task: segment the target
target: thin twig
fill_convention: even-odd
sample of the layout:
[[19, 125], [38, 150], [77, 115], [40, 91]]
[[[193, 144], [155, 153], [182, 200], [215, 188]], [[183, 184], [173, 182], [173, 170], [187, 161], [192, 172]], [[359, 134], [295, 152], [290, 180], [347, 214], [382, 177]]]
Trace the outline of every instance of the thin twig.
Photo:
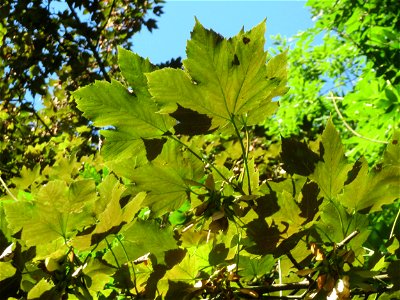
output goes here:
[[19, 201], [18, 200], [12, 193], [8, 188], [6, 184], [3, 180], [1, 176], [0, 177], [0, 181], [2, 185], [6, 191], [8, 195], [14, 199], [15, 201]]
[[90, 38], [87, 34], [86, 30], [84, 30], [84, 25], [77, 14], [69, 1], [67, 1], [68, 5], [69, 8], [76, 22], [78, 23], [79, 27], [77, 28], [86, 40], [87, 43], [94, 56], [95, 60], [96, 60], [103, 75], [106, 80], [110, 82], [112, 80], [111, 79], [106, 70], [103, 61], [102, 61], [98, 52], [95, 46], [92, 42]]
[[398, 220], [399, 219], [400, 211], [400, 207], [399, 209], [396, 216], [393, 224], [391, 230], [389, 238], [390, 240], [393, 237], [395, 228]]
[[266, 286], [249, 286], [248, 288], [260, 293], [264, 293], [280, 291], [291, 290], [295, 290], [308, 289], [310, 285], [310, 283], [308, 280], [304, 280], [299, 282], [286, 283], [278, 284], [274, 284]]
[[336, 249], [340, 249], [342, 248], [348, 243], [356, 236], [360, 233], [359, 232], [358, 230], [355, 230], [340, 242], [337, 244], [336, 245]]
[[371, 142], [383, 144], [388, 144], [388, 142], [374, 139], [366, 137], [355, 131], [346, 121], [340, 111], [337, 105], [336, 100], [337, 99], [344, 99], [341, 97], [335, 97], [331, 91], [330, 93], [331, 97], [327, 97], [327, 98], [332, 100], [334, 107], [337, 113], [342, 121], [344, 125], [351, 133], [360, 138], [367, 140]]
[[104, 25], [100, 28], [99, 33], [99, 34], [95, 47], [97, 48], [99, 44], [101, 36], [102, 33], [107, 26], [108, 23], [110, 19], [115, 6], [115, 2], [117, 1], [113, 0], [113, 1], [111, 5], [109, 13], [107, 19], [104, 23]]

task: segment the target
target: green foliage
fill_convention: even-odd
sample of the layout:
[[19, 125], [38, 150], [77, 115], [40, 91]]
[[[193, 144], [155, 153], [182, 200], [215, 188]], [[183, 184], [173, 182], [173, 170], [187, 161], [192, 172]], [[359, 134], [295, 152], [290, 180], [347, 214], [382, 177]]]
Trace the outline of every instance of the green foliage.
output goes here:
[[[280, 100], [280, 108], [275, 119], [265, 125], [269, 135], [274, 136], [279, 132], [286, 137], [294, 134], [314, 140], [321, 131], [330, 114], [344, 141], [346, 154], [355, 161], [363, 154], [371, 166], [378, 160], [384, 149], [384, 144], [392, 135], [394, 130], [399, 129], [400, 95], [398, 63], [399, 59], [398, 26], [398, 11], [400, 7], [398, 2], [379, 0], [372, 3], [348, 0], [337, 3], [333, 0], [321, 1], [311, 0], [307, 3], [316, 22], [314, 27], [297, 34], [290, 43], [281, 38], [277, 38], [278, 49], [292, 48], [289, 52], [289, 93]], [[355, 136], [349, 129], [355, 130], [359, 135]], [[381, 142], [371, 142], [370, 139], [377, 140]], [[333, 100], [337, 103], [337, 110]]]
[[117, 62], [117, 46], [132, 47], [131, 37], [145, 27], [151, 31], [157, 28], [155, 17], [162, 15], [162, 0], [150, 1], [135, 1], [119, 0], [111, 1], [97, 0], [51, 1], [3, 0], [0, 6], [0, 75], [2, 79], [0, 83], [0, 169], [7, 184], [11, 184], [10, 179], [19, 176], [22, 168], [33, 169], [38, 163], [43, 167], [54, 164], [58, 157], [69, 154], [80, 156], [93, 154], [101, 141], [96, 127], [87, 127], [88, 121], [76, 107], [70, 93], [80, 87], [98, 80], [120, 77]]
[[[78, 86], [82, 86], [92, 82], [96, 79], [110, 79], [108, 71], [114, 72], [115, 62], [111, 54], [115, 54], [118, 46], [131, 47], [130, 38], [145, 25], [150, 31], [156, 28], [156, 20], [148, 17], [148, 13], [152, 12], [157, 16], [162, 15], [162, 1], [137, 1], [133, 3], [126, 1], [84, 1], [80, 0], [70, 1], [60, 1], [57, 5], [43, 1], [26, 1], [4, 0], [0, 8], [1, 21], [0, 26], [0, 51], [0, 73], [4, 79], [0, 87], [2, 100], [7, 101], [18, 99], [23, 101], [25, 96], [24, 91], [29, 91], [33, 95], [46, 95], [46, 88], [50, 78], [54, 78], [54, 73], [68, 91], [75, 90]], [[100, 73], [94, 70], [100, 69]]]
[[[393, 232], [382, 238], [386, 251], [372, 240], [369, 214], [378, 212], [398, 198], [399, 166], [399, 132], [395, 132], [384, 153], [383, 162], [370, 169], [364, 158], [352, 163], [346, 156], [339, 134], [330, 118], [317, 143], [290, 138], [283, 139], [281, 146], [255, 132], [266, 117], [276, 118], [275, 110], [278, 106], [274, 98], [287, 92], [286, 51], [269, 59], [264, 50], [265, 22], [228, 40], [196, 21], [187, 49], [188, 58], [183, 62], [183, 69], [158, 69], [139, 56], [121, 49], [118, 57], [123, 80], [110, 82], [98, 81], [73, 93], [79, 109], [97, 126], [102, 127], [104, 136], [103, 157], [74, 156], [58, 158], [53, 166], [25, 169], [0, 201], [1, 245], [9, 248], [1, 254], [0, 292], [8, 297], [102, 299], [128, 298], [139, 299], [236, 299], [277, 297], [282, 284], [296, 282], [292, 290], [305, 289], [304, 297], [322, 298], [341, 292], [341, 299], [349, 299], [351, 291], [362, 295], [381, 294], [388, 297], [400, 287], [396, 274], [399, 261], [399, 238]], [[282, 291], [285, 297], [292, 291]], [[334, 287], [343, 284], [343, 290]]]

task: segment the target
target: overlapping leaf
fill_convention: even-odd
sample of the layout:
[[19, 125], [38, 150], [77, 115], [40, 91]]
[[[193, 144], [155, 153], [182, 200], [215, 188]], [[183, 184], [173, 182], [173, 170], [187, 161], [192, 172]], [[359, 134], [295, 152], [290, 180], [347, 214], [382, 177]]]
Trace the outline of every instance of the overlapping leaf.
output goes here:
[[381, 170], [373, 170], [369, 172], [368, 167], [368, 163], [363, 159], [356, 178], [349, 184], [345, 186], [343, 195], [340, 198], [341, 203], [348, 208], [349, 212], [366, 209], [370, 212], [380, 210], [382, 205], [391, 203], [396, 199], [400, 197], [400, 166], [399, 162], [400, 150], [400, 146], [397, 141], [399, 135], [395, 134], [392, 141], [388, 146], [384, 156], [385, 158]]
[[165, 255], [167, 251], [178, 248], [177, 241], [173, 238], [174, 234], [171, 227], [163, 228], [155, 222], [150, 222], [136, 221], [124, 232], [124, 238], [109, 252], [107, 252], [104, 258], [109, 264], [116, 265], [121, 265], [128, 262], [133, 261], [150, 252], [150, 253], [154, 255], [158, 263], [164, 264], [165, 260]]
[[43, 246], [47, 244], [52, 244], [54, 248], [48, 247], [49, 252], [56, 247], [63, 244], [85, 226], [90, 225], [93, 221], [90, 211], [96, 196], [94, 181], [88, 180], [83, 180], [75, 182], [68, 186], [64, 181], [52, 181], [41, 187], [39, 191], [34, 196], [34, 201], [21, 201], [9, 203], [5, 205], [6, 216], [9, 226], [14, 233], [22, 229], [22, 238], [28, 246]]
[[89, 235], [81, 235], [75, 239], [73, 245], [80, 250], [84, 250], [95, 244], [99, 243], [109, 235], [118, 233], [124, 225], [131, 223], [136, 213], [140, 210], [142, 202], [146, 195], [144, 192], [138, 193], [135, 197], [128, 195], [125, 197], [133, 198], [123, 207], [121, 207], [120, 201], [126, 189], [114, 176], [110, 175], [104, 179], [100, 189], [100, 199], [96, 203], [96, 207], [99, 206], [102, 208], [98, 216], [98, 221], [94, 230]]
[[323, 155], [323, 161], [318, 162], [313, 173], [310, 176], [318, 185], [321, 191], [321, 195], [330, 200], [336, 198], [343, 188], [346, 181], [348, 173], [351, 169], [352, 165], [348, 163], [345, 157], [339, 134], [336, 130], [331, 120], [329, 120], [325, 129], [322, 135]]
[[127, 81], [133, 91], [130, 91], [120, 83], [116, 81], [109, 82], [99, 81], [93, 84], [80, 89], [74, 93], [79, 109], [83, 111], [85, 117], [91, 120], [95, 126], [104, 127], [112, 127], [102, 132], [106, 139], [103, 149], [103, 154], [106, 159], [115, 161], [124, 160], [127, 164], [133, 156], [143, 155], [146, 153], [143, 139], [153, 139], [161, 136], [173, 127], [176, 122], [173, 118], [166, 115], [157, 114], [158, 108], [156, 104], [151, 100], [147, 90], [146, 82], [143, 72], [151, 71], [153, 68], [149, 62], [136, 55], [127, 52], [120, 49], [120, 66]]
[[183, 151], [179, 143], [172, 141], [168, 141], [164, 146], [160, 155], [150, 163], [135, 170], [132, 179], [139, 190], [149, 192], [143, 204], [151, 207], [152, 210], [155, 215], [160, 215], [166, 212], [178, 209], [188, 198], [189, 187], [187, 182], [198, 180], [203, 177], [203, 163], [188, 151]]
[[151, 94], [161, 106], [161, 112], [171, 113], [177, 109], [178, 105], [205, 114], [212, 118], [212, 128], [223, 127], [233, 121], [238, 124], [253, 125], [263, 120], [276, 109], [277, 103], [270, 101], [276, 96], [286, 93], [286, 52], [273, 58], [265, 65], [267, 55], [264, 49], [265, 22], [261, 23], [248, 32], [241, 31], [238, 35], [230, 39], [225, 39], [214, 31], [205, 29], [197, 20], [187, 47], [187, 59], [183, 62], [185, 70], [167, 69], [160, 70], [147, 74]]

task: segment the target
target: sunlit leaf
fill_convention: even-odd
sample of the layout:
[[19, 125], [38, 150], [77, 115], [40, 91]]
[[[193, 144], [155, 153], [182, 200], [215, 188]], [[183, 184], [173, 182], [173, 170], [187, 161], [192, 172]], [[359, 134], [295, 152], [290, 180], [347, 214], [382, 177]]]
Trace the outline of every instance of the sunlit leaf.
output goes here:
[[368, 172], [368, 165], [365, 160], [361, 160], [361, 168], [358, 173], [356, 178], [349, 184], [345, 186], [343, 195], [340, 196], [341, 203], [348, 208], [349, 212], [366, 209], [370, 212], [376, 211], [381, 209], [382, 205], [391, 203], [395, 200], [400, 197], [400, 189], [399, 185], [400, 181], [400, 167], [392, 165], [387, 165], [383, 166], [382, 170]]
[[111, 279], [111, 275], [115, 272], [115, 269], [103, 263], [97, 259], [89, 258], [86, 266], [82, 272], [91, 279], [86, 281], [89, 289], [94, 292], [103, 291], [105, 284], [109, 283]]
[[313, 173], [310, 176], [318, 185], [321, 191], [321, 195], [328, 199], [332, 199], [336, 198], [343, 188], [345, 181], [346, 181], [348, 172], [350, 171], [352, 166], [347, 161], [344, 155], [344, 150], [339, 135], [330, 119], [322, 135], [323, 155], [323, 161], [318, 162]]
[[123, 238], [113, 247], [112, 252], [107, 252], [104, 257], [107, 262], [113, 265], [117, 265], [115, 259], [117, 259], [119, 264], [121, 265], [128, 262], [133, 261], [149, 252], [154, 255], [158, 263], [163, 264], [165, 260], [165, 255], [167, 251], [178, 248], [177, 242], [174, 238], [174, 234], [171, 227], [163, 228], [155, 222], [145, 221], [136, 221], [128, 228], [123, 233]]
[[[34, 246], [36, 245], [45, 247], [46, 244], [53, 244], [53, 246], [64, 244], [71, 238], [75, 236], [78, 230], [83, 228], [84, 226], [92, 224], [93, 219], [90, 213], [91, 207], [96, 197], [94, 181], [89, 180], [75, 181], [69, 187], [64, 181], [51, 181], [47, 184], [41, 187], [34, 197], [34, 201], [20, 201], [6, 204], [5, 209], [9, 226], [14, 232], [19, 231], [22, 227], [22, 238], [28, 246]], [[56, 250], [49, 246], [48, 251]]]
[[188, 151], [184, 151], [177, 142], [170, 141], [165, 144], [161, 154], [150, 163], [139, 168], [134, 173], [132, 179], [138, 189], [142, 191], [147, 191], [148, 193], [143, 205], [150, 206], [154, 214], [159, 215], [169, 211], [178, 209], [188, 198], [189, 187], [186, 180], [198, 180], [203, 177], [203, 166], [202, 162]]
[[247, 32], [242, 31], [232, 39], [226, 39], [213, 31], [205, 29], [196, 19], [196, 23], [187, 46], [187, 58], [184, 62], [184, 70], [174, 69], [163, 69], [147, 74], [149, 82], [150, 91], [157, 103], [161, 104], [161, 112], [172, 113], [177, 109], [178, 105], [212, 117], [212, 128], [224, 127], [233, 121], [241, 125], [252, 125], [263, 120], [274, 112], [276, 108], [276, 102], [272, 102], [272, 98], [282, 95], [287, 91], [286, 84], [286, 53], [274, 57], [265, 66], [267, 54], [264, 50], [265, 37], [265, 22], [261, 23]]
[[150, 96], [147, 87], [147, 79], [144, 73], [153, 71], [157, 68], [149, 62], [150, 61], [141, 57], [137, 54], [119, 47], [118, 50], [118, 64], [122, 74], [128, 84], [134, 91], [136, 95]]
[[13, 266], [11, 261], [6, 262], [0, 261], [0, 281], [2, 281], [8, 278], [13, 276], [16, 273], [17, 269]]
[[240, 256], [238, 261], [239, 263], [239, 274], [244, 280], [248, 282], [255, 279], [260, 279], [263, 275], [268, 274], [275, 265], [276, 259], [271, 255], [267, 255], [263, 256]]
[[[146, 149], [142, 139], [151, 139], [159, 137], [170, 130], [175, 125], [176, 121], [172, 118], [166, 115], [156, 114], [158, 110], [157, 106], [143, 90], [147, 86], [138, 86], [137, 88], [143, 91], [137, 95], [129, 92], [123, 85], [116, 81], [109, 82], [100, 81], [80, 89], [74, 93], [79, 109], [83, 111], [85, 116], [92, 121], [98, 127], [112, 126], [112, 129], [103, 131], [106, 140], [103, 150], [103, 154], [107, 160], [125, 160], [141, 153], [145, 153]], [[139, 78], [133, 79], [136, 82]], [[137, 83], [142, 82], [140, 79]]]
[[28, 299], [45, 298], [49, 299], [54, 298], [52, 299], [57, 298], [57, 294], [54, 288], [55, 288], [54, 284], [53, 283], [46, 280], [47, 279], [42, 278], [29, 292], [27, 298]]

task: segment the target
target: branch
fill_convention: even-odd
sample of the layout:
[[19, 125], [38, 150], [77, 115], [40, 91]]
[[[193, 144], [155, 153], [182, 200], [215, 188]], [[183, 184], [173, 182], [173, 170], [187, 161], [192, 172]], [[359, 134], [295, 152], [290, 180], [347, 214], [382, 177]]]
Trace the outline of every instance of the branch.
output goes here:
[[340, 242], [336, 244], [336, 249], [340, 249], [342, 248], [348, 243], [356, 236], [360, 233], [359, 232], [358, 230], [355, 230]]
[[345, 127], [352, 133], [356, 136], [363, 139], [367, 140], [371, 142], [383, 144], [388, 144], [388, 142], [369, 138], [364, 136], [357, 132], [353, 129], [351, 127], [345, 120], [338, 107], [336, 101], [336, 99], [344, 99], [341, 97], [335, 97], [331, 91], [330, 95], [332, 96], [326, 98], [333, 100], [331, 101], [333, 102], [336, 112], [337, 112]]
[[102, 32], [103, 32], [107, 25], [109, 20], [110, 20], [111, 16], [112, 13], [115, 6], [115, 0], [113, 0], [112, 4], [111, 5], [109, 13], [107, 19], [104, 23], [104, 25], [100, 28], [99, 33], [98, 39], [97, 39], [95, 47], [97, 48], [98, 45], [100, 41], [100, 37]]
[[[258, 299], [304, 299], [306, 295], [314, 285], [307, 280], [302, 281], [283, 284], [274, 284], [267, 286], [251, 286], [244, 288], [250, 290], [262, 295], [263, 294], [280, 291], [287, 291], [294, 290], [292, 291], [301, 290], [307, 290], [299, 295], [288, 295], [284, 296], [270, 295], [263, 295]], [[351, 296], [358, 295], [376, 294], [390, 291], [392, 288], [392, 286], [382, 286], [374, 290], [370, 290], [368, 291], [357, 288], [351, 291]], [[381, 281], [391, 279], [387, 274], [382, 274], [371, 277], [371, 279]], [[238, 292], [239, 295], [245, 299], [254, 299], [252, 298], [246, 298], [247, 294]], [[351, 235], [353, 239], [356, 234], [353, 232], [350, 236], [345, 239], [350, 239]]]
[[84, 25], [75, 11], [70, 2], [71, 1], [67, 1], [69, 9], [70, 9], [73, 16], [76, 22], [78, 23], [79, 27], [77, 28], [85, 39], [86, 39], [87, 43], [95, 58], [95, 59], [99, 66], [100, 70], [107, 81], [111, 81], [111, 79], [108, 74], [105, 68], [103, 61], [102, 61], [96, 48], [92, 43], [90, 38], [85, 31], [81, 29], [84, 28]]
[[8, 188], [6, 184], [1, 177], [0, 175], [0, 182], [2, 186], [3, 186], [6, 191], [8, 195], [16, 201], [18, 201], [18, 200], [11, 192]]

